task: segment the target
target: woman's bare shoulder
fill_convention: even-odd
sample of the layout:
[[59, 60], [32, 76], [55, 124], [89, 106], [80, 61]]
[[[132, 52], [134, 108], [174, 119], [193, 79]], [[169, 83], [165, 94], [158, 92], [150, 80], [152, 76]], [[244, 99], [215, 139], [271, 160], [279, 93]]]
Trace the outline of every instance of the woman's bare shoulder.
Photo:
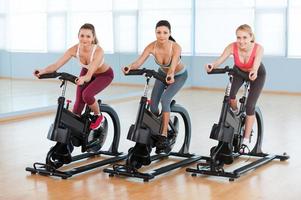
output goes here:
[[72, 46], [65, 52], [71, 55], [72, 56], [76, 56], [76, 54], [78, 47], [79, 44], [76, 44]]
[[146, 52], [153, 54], [154, 53], [154, 49], [156, 41], [154, 41], [150, 43], [146, 46], [144, 51], [148, 51]]

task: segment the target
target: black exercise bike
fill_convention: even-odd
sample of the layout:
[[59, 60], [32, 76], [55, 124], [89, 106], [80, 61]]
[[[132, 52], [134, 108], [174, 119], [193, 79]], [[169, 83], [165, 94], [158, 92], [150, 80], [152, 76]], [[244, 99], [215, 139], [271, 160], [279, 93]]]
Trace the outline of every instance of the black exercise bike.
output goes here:
[[[250, 83], [248, 76], [237, 68], [231, 68], [227, 67], [219, 69], [214, 69], [207, 74], [221, 74], [228, 73], [229, 78], [229, 82], [226, 88], [221, 112], [218, 124], [214, 124], [211, 131], [210, 138], [218, 141], [218, 145], [211, 148], [210, 153], [210, 157], [202, 157], [206, 162], [201, 162], [197, 164], [197, 168], [187, 168], [185, 171], [192, 172], [195, 177], [197, 173], [202, 174], [216, 176], [228, 177], [230, 181], [234, 181], [235, 178], [239, 178], [242, 174], [265, 164], [275, 159], [279, 159], [282, 161], [289, 159], [289, 156], [285, 153], [282, 155], [275, 155], [263, 153], [262, 149], [263, 131], [263, 118], [259, 107], [255, 108], [256, 121], [254, 124], [251, 134], [250, 141], [250, 145], [246, 146], [242, 144], [243, 138], [246, 115], [246, 103], [248, 95]], [[245, 80], [243, 88], [244, 88], [242, 97], [239, 99], [240, 105], [238, 113], [233, 112], [229, 104], [233, 75], [241, 76]], [[240, 156], [252, 156], [262, 158], [257, 160], [236, 169], [231, 172], [226, 172], [224, 169], [224, 164], [232, 164], [235, 158]]]
[[[201, 158], [189, 153], [189, 149], [191, 134], [191, 124], [189, 115], [186, 109], [179, 105], [173, 100], [171, 104], [171, 113], [180, 115], [184, 123], [185, 129], [183, 144], [179, 152], [171, 152], [172, 149], [177, 139], [179, 127], [179, 121], [176, 115], [170, 118], [168, 132], [169, 147], [161, 149], [156, 146], [162, 124], [161, 115], [158, 116], [150, 111], [150, 106], [151, 100], [148, 100], [149, 81], [152, 77], [159, 80], [167, 85], [164, 77], [154, 70], [147, 69], [130, 70], [127, 75], [145, 75], [146, 79], [146, 83], [144, 89], [144, 94], [141, 98], [137, 116], [135, 124], [131, 124], [128, 134], [127, 139], [136, 142], [135, 146], [129, 149], [127, 158], [125, 164], [115, 164], [112, 169], [104, 169], [104, 172], [109, 173], [110, 176], [119, 175], [141, 178], [145, 181], [153, 178], [158, 175], [195, 162]], [[185, 159], [173, 164], [168, 165], [154, 170], [148, 173], [142, 173], [137, 170], [144, 165], [149, 165], [153, 161], [168, 157], [171, 156], [186, 158]], [[151, 155], [151, 150], [156, 147], [156, 155]]]
[[[92, 115], [89, 107], [87, 105], [81, 117], [69, 111], [69, 105], [71, 101], [65, 99], [65, 94], [68, 81], [75, 84], [77, 77], [73, 75], [63, 72], [62, 73], [54, 72], [52, 73], [44, 74], [39, 77], [40, 79], [57, 78], [61, 80], [62, 93], [58, 100], [58, 106], [54, 122], [50, 127], [47, 138], [57, 143], [51, 148], [47, 154], [45, 163], [41, 163], [37, 162], [33, 164], [33, 167], [28, 167], [25, 169], [33, 174], [37, 173], [42, 175], [57, 176], [65, 179], [79, 173], [99, 167], [125, 159], [125, 156], [118, 152], [118, 148], [120, 136], [120, 123], [118, 115], [113, 108], [106, 104], [102, 104], [99, 99], [98, 102], [100, 109], [105, 116], [101, 127], [95, 130], [90, 130], [90, 124], [93, 119], [94, 115]], [[78, 167], [65, 171], [59, 170], [59, 168], [65, 165], [76, 161], [95, 156], [101, 154], [108, 155], [113, 157]], [[108, 151], [101, 151], [101, 149], [106, 140], [108, 129], [108, 123], [107, 116], [112, 121], [114, 132], [112, 143]], [[82, 154], [74, 156], [71, 155], [74, 147], [81, 147]]]

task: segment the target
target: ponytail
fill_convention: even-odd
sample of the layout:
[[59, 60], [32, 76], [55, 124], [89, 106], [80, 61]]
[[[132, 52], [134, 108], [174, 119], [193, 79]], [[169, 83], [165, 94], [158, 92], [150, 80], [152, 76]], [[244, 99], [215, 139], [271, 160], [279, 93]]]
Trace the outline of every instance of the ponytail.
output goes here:
[[174, 41], [172, 42], [176, 42], [176, 40], [171, 36], [169, 36], [169, 40]]

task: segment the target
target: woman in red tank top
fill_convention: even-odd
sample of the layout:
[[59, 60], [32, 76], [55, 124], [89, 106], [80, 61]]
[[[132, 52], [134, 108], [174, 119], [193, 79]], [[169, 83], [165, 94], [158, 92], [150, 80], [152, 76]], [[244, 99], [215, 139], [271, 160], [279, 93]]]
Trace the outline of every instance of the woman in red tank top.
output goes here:
[[[243, 24], [236, 29], [236, 41], [228, 45], [220, 57], [212, 63], [206, 65], [205, 67], [208, 73], [214, 68], [218, 68], [231, 54], [234, 58], [234, 67], [238, 68], [249, 75], [250, 83], [250, 88], [249, 95], [247, 100], [246, 109], [247, 116], [246, 118], [244, 138], [244, 143], [245, 145], [249, 143], [249, 139], [255, 119], [255, 109], [256, 103], [262, 90], [265, 80], [266, 74], [264, 65], [261, 62], [263, 55], [263, 47], [259, 44], [255, 43], [255, 39], [254, 35], [250, 26], [246, 24]], [[230, 93], [230, 105], [233, 111], [238, 111], [237, 104], [236, 95], [244, 80], [238, 76], [234, 76]]]

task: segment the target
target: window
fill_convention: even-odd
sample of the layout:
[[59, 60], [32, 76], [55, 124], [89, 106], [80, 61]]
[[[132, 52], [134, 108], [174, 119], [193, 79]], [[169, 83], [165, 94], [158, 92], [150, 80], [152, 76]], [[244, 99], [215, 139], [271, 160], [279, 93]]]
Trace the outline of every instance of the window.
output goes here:
[[20, 0], [7, 0], [7, 2], [9, 5], [9, 12], [10, 14], [15, 13], [29, 13], [27, 14], [33, 13], [37, 13], [46, 12], [46, 0], [28, 0], [24, 1]]
[[10, 50], [14, 51], [18, 51], [29, 52], [27, 51], [37, 52], [39, 51], [46, 52], [47, 45], [46, 28], [47, 21], [46, 18], [46, 13], [42, 14], [28, 14], [12, 15], [8, 21], [9, 25], [9, 38], [10, 43], [9, 44]]
[[141, 2], [141, 9], [144, 10], [151, 9], [153, 10], [158, 9], [162, 9], [166, 10], [166, 9], [170, 10], [183, 9], [188, 9], [192, 8], [192, 1], [188, 0], [163, 0], [165, 1], [159, 0], [144, 0], [142, 1]]
[[113, 9], [117, 11], [133, 10], [137, 10], [138, 8], [138, 0], [113, 0]]
[[47, 22], [46, 9], [46, 0], [27, 0], [25, 1], [11, 0], [7, 2], [9, 3], [8, 23], [8, 36], [10, 41], [8, 45], [10, 50], [15, 51], [46, 51], [47, 47], [47, 39], [46, 26]]
[[3, 0], [0, 0], [0, 49], [5, 49], [6, 45], [5, 43], [6, 39], [6, 16], [5, 14], [7, 9], [6, 5], [7, 1]]
[[5, 17], [0, 14], [0, 49], [5, 49], [6, 44], [5, 43], [6, 39], [5, 34], [6, 33], [5, 30], [6, 30], [5, 25]]
[[264, 49], [264, 54], [267, 55], [280, 55], [284, 56], [285, 54], [285, 17], [284, 13], [275, 11], [267, 12], [261, 11], [263, 12], [260, 11], [256, 12], [256, 21], [255, 36], [255, 40], [262, 45], [263, 45]]
[[281, 8], [286, 7], [287, 3], [287, 0], [255, 0], [256, 2], [256, 6], [257, 8], [261, 7], [262, 8]]
[[54, 14], [48, 16], [48, 38], [47, 36], [48, 51], [53, 52], [64, 51], [66, 48], [66, 18], [64, 14]]
[[29, 52], [53, 52], [62, 51], [78, 42], [78, 29], [85, 23], [92, 23], [96, 29], [96, 33], [100, 43], [106, 53], [116, 52], [142, 52], [146, 45], [155, 40], [155, 26], [158, 21], [164, 19], [169, 21], [171, 25], [171, 34], [181, 46], [183, 54], [220, 54], [228, 44], [236, 40], [235, 33], [236, 28], [242, 24], [248, 24], [252, 27], [255, 34], [256, 41], [264, 46], [266, 55], [301, 57], [301, 26], [296, 25], [301, 21], [301, 0], [295, 0], [175, 0], [84, 0], [28, 0], [24, 1], [18, 0], [0, 0], [0, 49]]
[[290, 0], [289, 9], [289, 13], [288, 20], [289, 18], [288, 31], [288, 56], [295, 57], [301, 57], [301, 32], [301, 26], [299, 25], [301, 20], [301, 1], [299, 0]]
[[263, 45], [265, 55], [278, 55], [285, 56], [286, 52], [286, 34], [285, 36], [286, 28], [286, 12], [287, 0], [256, 0], [256, 4], [255, 27], [255, 37], [257, 42]]
[[248, 24], [253, 28], [254, 14], [254, 10], [252, 1], [244, 0], [234, 0], [230, 1], [216, 0], [196, 0], [196, 18], [195, 25], [196, 29], [195, 38], [195, 50], [197, 54], [221, 54], [226, 46], [232, 42], [236, 40], [235, 31], [238, 26], [242, 24]]
[[86, 1], [80, 0], [70, 0], [70, 6], [69, 10], [72, 12], [92, 12], [107, 11], [111, 11], [112, 9], [112, 0], [84, 0]]
[[137, 19], [136, 15], [132, 14], [121, 14], [115, 16], [115, 30], [114, 28], [115, 35], [114, 33], [115, 50], [118, 52], [137, 52]]
[[67, 11], [67, 1], [69, 0], [48, 0], [47, 3], [47, 11], [50, 13], [55, 13], [60, 12]]
[[138, 0], [113, 0], [114, 20], [114, 50], [118, 52], [137, 52], [137, 42], [138, 44], [137, 37], [138, 39], [137, 31], [138, 29], [137, 24], [138, 4]]
[[2, 14], [6, 13], [7, 9], [7, 0], [0, 0], [0, 14]]
[[96, 35], [99, 41], [99, 45], [102, 47], [105, 52], [113, 52], [113, 41], [112, 12], [78, 12], [70, 14], [69, 23], [70, 21], [70, 27], [67, 40], [68, 40], [67, 45], [70, 46], [75, 44], [78, 43], [78, 32], [81, 26], [85, 23], [90, 23], [94, 25], [96, 33]]
[[148, 44], [156, 39], [155, 34], [155, 27], [156, 23], [160, 20], [168, 20], [171, 25], [171, 34], [174, 39], [179, 43], [182, 48], [182, 53], [186, 53], [192, 54], [192, 19], [191, 12], [192, 8], [191, 1], [175, 0], [163, 0], [165, 1], [157, 0], [144, 0], [141, 6], [142, 8], [139, 13], [139, 34], [138, 38], [139, 44], [139, 52], [142, 52]]

